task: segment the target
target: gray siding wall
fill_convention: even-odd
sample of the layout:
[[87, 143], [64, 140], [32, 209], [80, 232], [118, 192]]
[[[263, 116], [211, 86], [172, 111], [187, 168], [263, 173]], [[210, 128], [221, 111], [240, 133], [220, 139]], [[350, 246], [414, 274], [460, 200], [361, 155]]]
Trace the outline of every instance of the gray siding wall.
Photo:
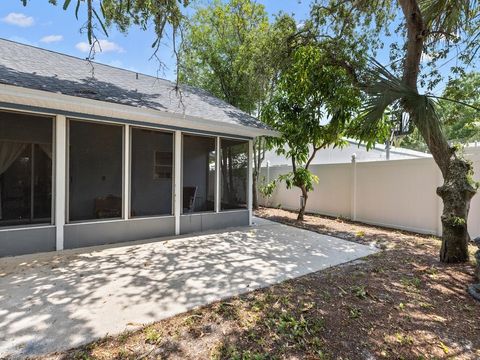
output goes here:
[[124, 220], [103, 222], [71, 224], [65, 225], [64, 242], [64, 248], [69, 249], [81, 247], [124, 242], [128, 241], [148, 239], [165, 236], [173, 235], [175, 230], [174, 217], [169, 216], [162, 218], [150, 218], [130, 220]]
[[[146, 218], [142, 219], [70, 224], [64, 226], [64, 247], [67, 249], [140, 240], [152, 239], [161, 237], [174, 235], [175, 229], [175, 220], [173, 216], [157, 218]], [[46, 226], [37, 228], [7, 229], [0, 231], [0, 257], [20, 255], [41, 252], [55, 251], [56, 243], [55, 226]], [[222, 229], [231, 227], [248, 225], [249, 214], [247, 210], [226, 212], [181, 215], [181, 234], [193, 233], [210, 230]]]
[[185, 234], [210, 230], [220, 229], [238, 226], [247, 226], [249, 223], [249, 210], [241, 210], [239, 211], [229, 211], [217, 213], [203, 213], [184, 215], [181, 216], [180, 229], [181, 234]]
[[41, 252], [54, 251], [56, 248], [56, 241], [55, 226], [44, 226], [46, 227], [17, 229], [3, 229], [0, 233], [0, 257], [9, 256], [20, 255]]

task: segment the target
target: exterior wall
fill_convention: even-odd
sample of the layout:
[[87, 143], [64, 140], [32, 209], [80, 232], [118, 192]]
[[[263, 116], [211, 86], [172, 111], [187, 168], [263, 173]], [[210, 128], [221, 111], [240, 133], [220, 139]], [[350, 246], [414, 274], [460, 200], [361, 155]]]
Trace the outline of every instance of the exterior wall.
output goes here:
[[157, 238], [164, 236], [174, 235], [175, 229], [174, 216], [158, 218], [149, 218], [126, 220], [119, 220], [100, 222], [69, 224], [65, 225], [64, 230], [64, 247], [68, 249], [105, 244], [110, 244], [136, 240]]
[[[98, 245], [119, 243], [128, 241], [152, 239], [175, 235], [175, 219], [172, 215], [167, 217], [134, 219], [130, 220], [117, 220], [101, 222], [70, 224], [65, 224], [64, 243], [65, 249], [70, 249]], [[210, 230], [214, 230], [231, 227], [248, 225], [248, 210], [236, 211], [217, 213], [203, 213], [188, 215], [182, 215], [180, 224], [181, 234], [188, 234]], [[55, 237], [53, 237], [53, 247], [41, 251], [50, 251], [55, 250]], [[29, 246], [26, 246], [26, 254]]]
[[[340, 216], [367, 223], [423, 233], [441, 235], [441, 224], [440, 217], [443, 206], [442, 200], [436, 195], [436, 188], [442, 184], [442, 177], [432, 158], [421, 158], [417, 159], [365, 162], [358, 162], [347, 164], [336, 164], [314, 165], [310, 168], [319, 178], [319, 182], [310, 194], [307, 204], [307, 211], [332, 216]], [[280, 206], [287, 209], [298, 210], [300, 199], [300, 191], [296, 189], [287, 190], [284, 185], [280, 184], [270, 199], [262, 199], [261, 204], [275, 207]], [[472, 200], [469, 218], [469, 231], [472, 238], [480, 235], [480, 195], [476, 195]], [[470, 148], [466, 150], [467, 157], [473, 162], [475, 171], [474, 180], [480, 180], [480, 148]], [[262, 177], [272, 180], [289, 171], [289, 166], [262, 168]]]
[[[175, 168], [174, 189], [171, 194], [174, 201], [173, 216], [129, 219], [131, 204], [130, 172], [132, 159], [130, 155], [130, 132], [131, 124], [120, 119], [113, 119], [108, 123], [123, 124], [123, 200], [123, 215], [122, 219], [78, 222], [68, 223], [68, 209], [69, 199], [67, 170], [69, 165], [68, 148], [68, 118], [63, 114], [57, 114], [55, 118], [53, 163], [54, 173], [52, 218], [55, 224], [13, 228], [0, 228], [0, 257], [67, 249], [90, 246], [156, 238], [175, 235], [251, 224], [251, 191], [248, 197], [248, 209], [237, 211], [221, 211], [219, 199], [220, 191], [219, 170], [214, 182], [216, 198], [214, 213], [180, 215], [182, 203], [181, 178], [181, 130], [175, 130]], [[186, 132], [191, 135], [196, 133], [215, 137], [217, 146], [221, 137], [245, 140], [249, 140], [249, 147], [252, 147], [252, 139], [241, 135], [220, 134], [213, 129], [211, 133], [191, 129]], [[159, 123], [149, 126], [149, 124], [139, 124], [146, 129], [162, 129]], [[71, 117], [72, 120], [82, 120], [95, 121], [95, 118]], [[219, 163], [220, 159], [217, 152], [217, 164], [216, 169], [220, 169]], [[3, 107], [2, 110], [9, 111], [16, 110], [9, 107]], [[252, 175], [252, 167], [248, 166], [250, 180]], [[45, 114], [39, 111], [35, 114]], [[163, 130], [169, 130], [168, 125]], [[98, 121], [106, 123], [104, 119]], [[252, 157], [250, 150], [250, 162]]]
[[26, 254], [40, 252], [54, 251], [56, 248], [55, 226], [49, 226], [33, 227], [28, 228], [14, 229], [0, 229], [0, 257]]
[[186, 215], [181, 215], [180, 226], [180, 230], [181, 234], [186, 234], [196, 232], [219, 229], [237, 226], [245, 226], [249, 225], [249, 210], [235, 210], [233, 211], [229, 211], [218, 213], [202, 213]]

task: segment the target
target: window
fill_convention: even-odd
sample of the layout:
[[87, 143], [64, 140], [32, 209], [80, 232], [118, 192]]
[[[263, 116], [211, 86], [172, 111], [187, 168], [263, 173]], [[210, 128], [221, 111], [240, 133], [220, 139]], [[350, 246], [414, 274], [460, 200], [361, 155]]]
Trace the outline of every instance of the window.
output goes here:
[[173, 167], [173, 134], [166, 132], [134, 128], [132, 129], [131, 158], [131, 217], [145, 216], [172, 215]]
[[248, 141], [231, 140], [221, 138], [221, 151], [220, 155], [221, 159], [221, 210], [238, 209], [247, 208], [248, 165], [249, 164], [248, 153]]
[[53, 127], [51, 118], [4, 112], [0, 112], [0, 226], [8, 226], [34, 224], [51, 223], [52, 185], [52, 135]]
[[172, 156], [172, 152], [159, 151], [155, 151], [154, 162], [154, 177], [153, 175], [154, 180], [161, 179], [171, 179], [172, 177], [173, 161]]
[[214, 211], [214, 203], [216, 168], [216, 143], [215, 138], [202, 136], [184, 135], [183, 138], [183, 213]]
[[122, 217], [123, 161], [123, 126], [99, 124], [97, 123], [69, 120], [69, 220], [74, 221], [115, 218]]

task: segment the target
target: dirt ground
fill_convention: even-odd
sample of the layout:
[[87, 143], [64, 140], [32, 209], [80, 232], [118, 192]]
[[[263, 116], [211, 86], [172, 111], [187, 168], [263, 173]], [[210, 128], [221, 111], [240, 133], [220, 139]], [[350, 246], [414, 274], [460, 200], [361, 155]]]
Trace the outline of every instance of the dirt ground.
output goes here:
[[235, 359], [242, 360], [289, 359], [480, 359], [480, 303], [474, 301], [466, 292], [466, 288], [473, 280], [474, 264], [444, 265], [438, 262], [439, 238], [371, 226], [322, 216], [307, 215], [303, 223], [297, 223], [295, 213], [283, 210], [262, 208], [257, 212], [258, 216], [361, 243], [374, 244], [384, 250], [363, 260], [332, 268], [200, 308], [148, 326], [134, 332], [127, 332], [114, 337], [107, 337], [91, 344], [62, 353], [51, 354], [41, 359]]

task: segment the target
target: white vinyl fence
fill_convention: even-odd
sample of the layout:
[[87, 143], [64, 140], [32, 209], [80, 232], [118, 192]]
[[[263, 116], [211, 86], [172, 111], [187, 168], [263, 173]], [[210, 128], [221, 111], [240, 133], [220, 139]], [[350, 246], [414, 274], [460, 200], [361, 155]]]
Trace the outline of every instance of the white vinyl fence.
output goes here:
[[[319, 182], [309, 196], [307, 204], [307, 212], [343, 217], [371, 224], [413, 231], [421, 233], [441, 235], [441, 224], [440, 217], [444, 203], [436, 194], [436, 188], [442, 184], [442, 176], [432, 158], [363, 162], [353, 162], [349, 164], [328, 164], [311, 166], [311, 171], [319, 177]], [[299, 209], [301, 192], [296, 188], [287, 190], [284, 183], [280, 183], [270, 199], [261, 199], [260, 204], [294, 210]], [[480, 236], [480, 193], [473, 198], [468, 222], [471, 238]], [[262, 169], [260, 179], [271, 180], [290, 171], [290, 166], [276, 166]], [[474, 162], [475, 172], [474, 180], [480, 180], [480, 148], [470, 148], [465, 151], [468, 158]]]

